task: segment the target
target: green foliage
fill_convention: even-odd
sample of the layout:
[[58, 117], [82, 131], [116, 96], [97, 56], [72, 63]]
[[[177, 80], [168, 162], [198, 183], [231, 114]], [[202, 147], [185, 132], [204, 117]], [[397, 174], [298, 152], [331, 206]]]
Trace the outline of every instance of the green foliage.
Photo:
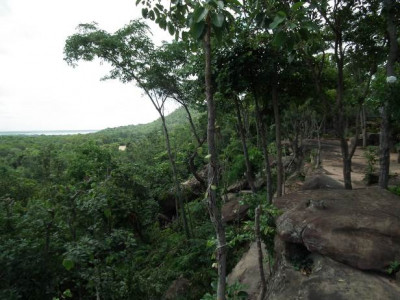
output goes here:
[[399, 112], [399, 105], [398, 96], [400, 92], [400, 65], [396, 64], [395, 70], [397, 79], [397, 81], [393, 83], [388, 83], [387, 80], [386, 70], [383, 68], [379, 69], [377, 73], [372, 81], [372, 90], [371, 94], [367, 100], [369, 104], [375, 107], [375, 108], [379, 108], [386, 100], [389, 104], [389, 110], [391, 118], [394, 120], [398, 119], [400, 117]]
[[390, 275], [392, 275], [396, 273], [400, 270], [400, 262], [396, 260], [392, 262], [391, 261], [389, 268], [388, 266], [387, 273]]
[[245, 230], [254, 237], [254, 228], [255, 208], [260, 205], [260, 230], [261, 238], [266, 246], [266, 248], [270, 256], [274, 256], [274, 241], [276, 233], [276, 228], [275, 219], [282, 213], [274, 205], [266, 203], [265, 194], [260, 193], [253, 195], [248, 195], [242, 202], [250, 206], [249, 210], [249, 214], [251, 221], [247, 221], [245, 224], [244, 229]]
[[308, 258], [309, 257], [297, 256], [293, 256], [295, 257], [291, 257], [290, 262], [295, 270], [298, 271], [300, 271], [305, 274], [308, 274], [312, 271], [311, 270], [313, 263], [312, 259]]
[[396, 195], [400, 196], [400, 187], [399, 185], [397, 186], [390, 186], [389, 185], [388, 190]]
[[378, 151], [379, 151], [378, 147], [374, 146], [368, 146], [364, 151], [364, 157], [365, 157], [367, 161], [367, 165], [366, 176], [367, 176], [375, 172], [375, 165], [377, 161], [378, 155]]
[[[259, 125], [254, 116], [257, 111], [266, 129], [268, 152], [272, 160], [276, 159], [275, 126], [272, 115], [271, 98], [273, 82], [278, 81], [279, 108], [283, 121], [282, 132], [290, 141], [314, 136], [314, 123], [324, 121], [328, 131], [334, 124], [332, 117], [337, 97], [337, 56], [327, 53], [339, 28], [343, 34], [345, 98], [347, 116], [350, 120], [355, 106], [367, 95], [369, 112], [373, 117], [384, 101], [389, 101], [391, 120], [398, 120], [399, 81], [387, 84], [383, 56], [387, 46], [379, 2], [340, 2], [335, 8], [327, 1], [292, 2], [248, 1], [241, 3], [235, 0], [173, 1], [168, 8], [156, 1], [138, 0], [136, 4], [142, 3], [142, 16], [154, 21], [163, 29], [183, 40], [155, 47], [148, 36], [149, 28], [141, 21], [133, 21], [112, 34], [100, 29], [96, 23], [79, 25], [77, 33], [67, 39], [64, 50], [65, 60], [74, 67], [80, 60], [91, 61], [98, 58], [112, 67], [105, 78], [137, 83], [162, 111], [165, 99], [174, 99], [189, 108], [199, 133], [190, 132], [186, 111], [183, 107], [166, 118], [178, 181], [185, 181], [189, 176], [188, 162], [195, 152], [194, 165], [198, 171], [210, 161], [206, 146], [200, 142], [206, 131], [207, 117], [204, 113], [204, 62], [199, 44], [209, 28], [218, 47], [213, 47], [211, 77], [217, 110], [216, 134], [222, 168], [221, 185], [209, 187], [220, 192], [228, 185], [244, 178], [246, 169], [242, 145], [237, 137], [237, 116], [233, 99], [238, 100], [251, 166], [255, 173], [262, 173], [264, 168]], [[66, 299], [71, 298], [94, 299], [98, 293], [103, 299], [161, 299], [171, 282], [182, 276], [191, 282], [190, 299], [214, 299], [215, 285], [209, 285], [216, 280], [214, 227], [209, 223], [207, 205], [198, 199], [184, 205], [189, 216], [193, 237], [187, 239], [181, 232], [181, 225], [175, 220], [160, 224], [163, 200], [171, 199], [172, 177], [160, 119], [150, 124], [115, 128], [84, 136], [48, 137], [0, 137], [0, 299]], [[266, 204], [265, 195], [260, 193], [242, 199], [249, 207], [249, 221], [227, 225], [228, 271], [232, 268], [254, 236], [254, 208], [261, 205], [261, 234], [271, 258], [276, 230], [275, 219], [281, 213], [274, 207]], [[226, 290], [228, 299], [246, 299], [243, 287], [236, 284]], [[369, 166], [367, 173], [373, 173], [376, 155], [373, 149], [368, 148], [366, 154]], [[310, 262], [300, 256], [292, 262], [296, 269], [308, 269]], [[394, 261], [387, 272], [394, 273], [399, 270], [399, 263]], [[118, 151], [119, 145], [127, 145], [126, 151]], [[397, 186], [391, 191], [400, 194]], [[366, 83], [372, 77], [371, 87]], [[277, 172], [273, 168], [273, 181]], [[342, 27], [333, 29], [339, 23]]]
[[[151, 124], [112, 129], [84, 136], [44, 137], [1, 137], [0, 150], [4, 156], [0, 158], [0, 253], [1, 276], [0, 287], [0, 299], [68, 299], [69, 295], [92, 299], [98, 291], [106, 299], [159, 299], [172, 281], [182, 275], [191, 280], [193, 291], [192, 299], [199, 299], [209, 288], [209, 284], [216, 275], [211, 266], [213, 249], [206, 247], [206, 242], [213, 234], [213, 229], [208, 220], [206, 206], [201, 202], [193, 202], [188, 205], [196, 238], [188, 240], [180, 233], [179, 224], [173, 223], [163, 229], [156, 220], [160, 209], [157, 200], [172, 187], [168, 167], [164, 168], [166, 158], [160, 121]], [[192, 139], [187, 125], [186, 113], [181, 109], [166, 118], [172, 129], [171, 138], [178, 152], [177, 161], [181, 178], [188, 177], [185, 152], [192, 147], [186, 142]], [[127, 151], [117, 151], [120, 144], [127, 145]]]

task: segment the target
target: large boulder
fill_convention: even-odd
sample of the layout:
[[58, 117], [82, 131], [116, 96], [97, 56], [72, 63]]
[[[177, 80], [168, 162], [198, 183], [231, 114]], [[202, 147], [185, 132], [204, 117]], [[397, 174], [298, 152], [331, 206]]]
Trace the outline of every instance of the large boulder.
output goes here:
[[277, 219], [277, 232], [280, 238], [286, 242], [302, 244], [311, 252], [318, 253], [362, 270], [371, 270], [385, 272], [391, 263], [400, 260], [400, 197], [380, 188], [371, 188], [355, 190], [313, 190], [301, 191], [275, 199], [274, 205], [286, 212]]
[[204, 166], [197, 174], [203, 181], [203, 183], [202, 183], [196, 179], [193, 175], [191, 176], [185, 181], [181, 183], [181, 187], [185, 197], [190, 201], [195, 199], [199, 196], [203, 194], [206, 188], [207, 180], [207, 166]]
[[163, 299], [167, 300], [171, 300], [186, 299], [186, 295], [190, 292], [190, 288], [191, 284], [189, 280], [183, 277], [179, 277], [179, 278], [172, 282], [168, 289], [165, 293]]
[[251, 191], [243, 191], [240, 193], [228, 193], [226, 196], [226, 201], [222, 206], [221, 212], [222, 216], [222, 221], [226, 223], [234, 222], [238, 222], [244, 220], [247, 216], [247, 212], [250, 206], [246, 204], [242, 204], [243, 196], [247, 194], [251, 194]]
[[301, 185], [301, 190], [307, 190], [328, 189], [344, 189], [344, 185], [331, 177], [325, 174], [320, 173], [322, 174], [318, 174], [311, 176], [305, 180], [302, 186]]
[[242, 190], [244, 190], [249, 189], [249, 185], [247, 180], [246, 179], [242, 179], [231, 185], [227, 188], [227, 192], [230, 193], [236, 193]]
[[315, 300], [346, 300], [375, 299], [394, 300], [399, 299], [400, 291], [400, 286], [392, 279], [371, 273], [358, 270], [318, 254], [313, 254], [308, 257], [313, 262], [309, 273], [294, 269], [294, 266], [285, 259], [279, 261], [274, 274], [268, 281], [267, 294], [263, 300], [285, 300], [292, 299]]
[[[230, 286], [237, 282], [243, 286], [243, 290], [247, 292], [248, 296], [248, 300], [253, 300], [258, 299], [261, 292], [261, 279], [258, 260], [258, 251], [256, 242], [252, 242], [250, 246], [249, 250], [243, 255], [241, 259], [230, 273], [227, 278], [227, 282]], [[264, 264], [264, 273], [266, 277], [269, 275], [266, 264]], [[262, 244], [263, 254], [264, 260], [266, 257], [265, 244]]]

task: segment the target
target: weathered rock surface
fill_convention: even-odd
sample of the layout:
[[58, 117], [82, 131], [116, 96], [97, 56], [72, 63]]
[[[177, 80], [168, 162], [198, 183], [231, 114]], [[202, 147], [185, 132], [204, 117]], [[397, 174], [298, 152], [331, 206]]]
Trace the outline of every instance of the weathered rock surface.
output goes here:
[[277, 233], [283, 241], [302, 244], [311, 252], [318, 253], [362, 270], [386, 271], [391, 262], [400, 260], [400, 198], [387, 191], [376, 188], [354, 190], [316, 190], [302, 191], [284, 196], [275, 200], [275, 205], [286, 212], [277, 219]]
[[181, 277], [172, 282], [172, 283], [164, 295], [163, 299], [168, 300], [185, 299], [187, 294], [188, 292], [189, 294], [190, 286], [190, 281], [183, 277]]
[[358, 270], [317, 254], [313, 254], [309, 257], [313, 262], [311, 273], [307, 275], [297, 270], [285, 259], [280, 260], [274, 274], [269, 281], [267, 294], [264, 300], [295, 300], [299, 299], [306, 300], [359, 300], [363, 299], [376, 300], [395, 300], [400, 298], [400, 288], [393, 279]]
[[230, 193], [236, 193], [242, 190], [244, 190], [249, 189], [249, 185], [246, 179], [243, 179], [231, 185], [227, 188], [227, 192]]
[[331, 177], [325, 174], [317, 174], [312, 176], [311, 176], [305, 180], [301, 188], [301, 190], [308, 190], [327, 189], [344, 189], [344, 188], [343, 184], [337, 181]]
[[223, 204], [221, 211], [222, 215], [222, 220], [227, 223], [236, 221], [240, 221], [244, 219], [247, 215], [247, 212], [249, 208], [249, 205], [240, 203], [243, 199], [242, 195], [251, 193], [250, 191], [247, 193], [243, 191], [242, 193], [228, 193], [226, 199], [227, 197], [227, 202]]
[[[192, 175], [190, 178], [183, 182], [181, 184], [182, 189], [190, 201], [191, 200], [197, 198], [199, 195], [204, 194], [205, 189], [205, 185], [204, 187], [201, 182], [200, 182]], [[207, 181], [207, 166], [204, 166], [198, 173], [198, 174], [202, 180], [206, 183]]]
[[[236, 282], [238, 282], [244, 286], [243, 290], [247, 292], [249, 296], [248, 300], [253, 300], [258, 299], [261, 291], [261, 282], [258, 261], [258, 254], [257, 245], [254, 241], [250, 246], [249, 250], [245, 253], [241, 259], [229, 275], [228, 274], [227, 281], [230, 286]], [[268, 271], [264, 264], [264, 273], [267, 277]], [[263, 257], [266, 257], [265, 247], [263, 244]]]

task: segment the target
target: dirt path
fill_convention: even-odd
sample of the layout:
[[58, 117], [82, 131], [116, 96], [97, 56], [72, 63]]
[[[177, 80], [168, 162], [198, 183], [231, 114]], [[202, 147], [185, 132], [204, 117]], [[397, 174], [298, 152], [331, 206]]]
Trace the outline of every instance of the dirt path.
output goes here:
[[[322, 167], [325, 173], [338, 181], [343, 183], [343, 166], [339, 141], [335, 140], [321, 140], [322, 152], [321, 151]], [[364, 155], [364, 149], [358, 146], [352, 160], [352, 180], [353, 188], [362, 188], [366, 186], [366, 184], [363, 180], [367, 169], [367, 161]], [[391, 153], [390, 170], [390, 174], [393, 175], [389, 183], [391, 185], [396, 185], [400, 184], [400, 165], [397, 161], [397, 153]], [[378, 172], [379, 169], [379, 161], [377, 161], [375, 167]]]

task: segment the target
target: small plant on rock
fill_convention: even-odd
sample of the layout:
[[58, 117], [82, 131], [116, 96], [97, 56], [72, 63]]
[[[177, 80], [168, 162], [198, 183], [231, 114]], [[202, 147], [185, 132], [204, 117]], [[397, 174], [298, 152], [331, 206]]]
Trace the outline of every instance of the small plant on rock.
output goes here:
[[374, 183], [376, 175], [374, 175], [376, 162], [377, 162], [378, 152], [378, 148], [374, 146], [369, 146], [365, 149], [364, 154], [365, 159], [366, 157], [367, 162], [367, 166], [365, 178], [364, 178], [367, 183], [367, 185]]
[[400, 262], [396, 260], [392, 261], [394, 262], [391, 262], [387, 270], [387, 272], [389, 275], [393, 275], [397, 273], [399, 270], [400, 272]]

